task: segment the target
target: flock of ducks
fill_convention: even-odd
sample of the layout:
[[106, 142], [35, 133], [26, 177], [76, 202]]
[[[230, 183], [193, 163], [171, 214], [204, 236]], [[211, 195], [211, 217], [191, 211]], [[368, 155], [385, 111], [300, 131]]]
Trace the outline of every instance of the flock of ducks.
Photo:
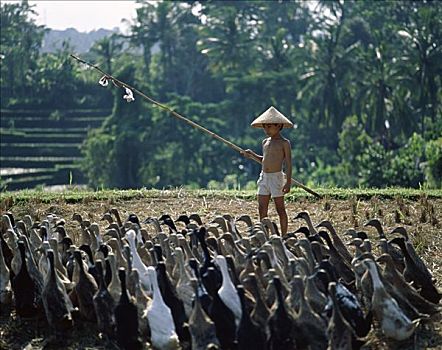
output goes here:
[[[71, 218], [78, 223], [81, 235], [70, 235], [65, 220], [52, 214], [37, 223], [28, 215], [18, 220], [9, 212], [2, 216], [0, 260], [0, 301], [2, 310], [23, 319], [44, 316], [51, 330], [51, 341], [60, 341], [75, 324], [95, 323], [103, 343], [116, 345], [123, 349], [140, 349], [144, 347], [163, 349], [356, 349], [365, 344], [369, 331], [376, 327], [388, 338], [399, 341], [410, 338], [420, 326], [440, 311], [439, 302], [441, 298], [431, 273], [417, 253], [404, 227], [398, 227], [386, 235], [379, 220], [373, 219], [364, 224], [377, 230], [379, 240], [369, 240], [366, 232], [350, 229], [339, 235], [329, 220], [314, 225], [307, 211], [299, 212], [294, 218], [301, 227], [282, 238], [275, 224], [267, 218], [254, 223], [248, 214], [235, 218], [229, 215], [217, 216], [209, 223], [203, 223], [199, 215], [182, 215], [174, 220], [166, 214], [158, 218], [150, 217], [142, 222], [133, 213], [123, 222], [117, 209], [113, 209], [103, 215], [105, 230], [76, 214]], [[375, 255], [373, 245], [378, 245], [380, 253]]]

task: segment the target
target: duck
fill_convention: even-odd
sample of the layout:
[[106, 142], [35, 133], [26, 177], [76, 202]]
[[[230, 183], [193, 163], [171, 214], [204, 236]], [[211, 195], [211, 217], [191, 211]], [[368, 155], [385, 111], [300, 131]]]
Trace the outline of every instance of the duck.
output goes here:
[[105, 212], [100, 219], [100, 221], [106, 221], [108, 224], [109, 225], [113, 223], [114, 223], [114, 219], [110, 212]]
[[438, 291], [434, 285], [430, 274], [430, 276], [422, 271], [422, 270], [409, 253], [403, 237], [397, 237], [391, 240], [390, 239], [390, 244], [395, 244], [399, 246], [404, 256], [405, 260], [405, 268], [403, 272], [404, 277], [407, 282], [413, 282], [420, 289], [420, 293], [424, 298], [433, 303], [438, 304], [442, 296]]
[[116, 238], [120, 240], [123, 238], [125, 233], [123, 235], [122, 229], [116, 223], [112, 223], [104, 230], [106, 230], [104, 236], [110, 236], [114, 238]]
[[366, 227], [366, 226], [370, 226], [375, 228], [377, 232], [379, 237], [379, 241], [386, 240], [386, 252], [392, 256], [395, 263], [397, 269], [402, 273], [405, 267], [404, 261], [404, 257], [401, 251], [396, 247], [389, 242], [388, 241], [382, 226], [381, 222], [377, 219], [372, 219], [363, 225]]
[[[9, 245], [5, 239], [4, 235], [9, 231], [7, 230], [3, 231], [0, 231], [0, 248], [1, 248], [5, 263], [9, 270], [11, 271], [11, 259], [12, 261], [14, 255]], [[0, 223], [1, 224], [4, 222], [2, 221]], [[2, 233], [5, 232], [4, 234]]]
[[278, 260], [276, 256], [275, 250], [274, 250], [272, 245], [268, 242], [263, 245], [262, 245], [258, 254], [259, 254], [264, 257], [269, 259], [271, 268], [274, 268], [280, 279], [280, 280], [283, 284], [284, 289], [288, 291], [288, 282], [285, 275], [283, 267], [281, 265]]
[[160, 261], [156, 267], [156, 273], [158, 285], [161, 292], [164, 303], [170, 308], [174, 323], [176, 332], [181, 343], [190, 342], [190, 335], [187, 324], [188, 320], [185, 311], [184, 307], [183, 302], [177, 295], [175, 287], [173, 286], [167, 273], [165, 263]]
[[238, 229], [237, 228], [235, 223], [235, 219], [229, 214], [224, 214], [223, 216], [226, 220], [227, 225], [228, 227], [228, 231], [234, 236], [235, 240], [238, 240], [242, 238], [242, 236]]
[[192, 341], [192, 350], [206, 350], [208, 346], [212, 344], [220, 348], [220, 344], [218, 339], [216, 336], [216, 330], [214, 322], [210, 319], [201, 304], [200, 298], [197, 296], [199, 287], [197, 279], [192, 277], [190, 280], [190, 284], [194, 289], [194, 294], [195, 296], [193, 304], [189, 317], [189, 330], [191, 335]]
[[15, 227], [16, 225], [16, 229], [19, 233], [21, 237], [23, 235], [29, 237], [28, 229], [27, 228], [24, 222], [25, 221], [20, 220], [18, 222], [17, 220]]
[[73, 307], [65, 291], [57, 281], [55, 263], [55, 258], [53, 250], [49, 249], [46, 253], [49, 264], [49, 271], [47, 275], [42, 293], [42, 300], [46, 318], [53, 334], [54, 334], [56, 338], [61, 337], [73, 327], [73, 319], [71, 314]]
[[236, 319], [234, 314], [231, 310], [223, 301], [218, 294], [219, 284], [220, 282], [214, 267], [209, 267], [202, 279], [204, 282], [205, 287], [212, 299], [208, 309], [208, 314], [214, 323], [216, 330], [216, 335], [220, 343], [222, 349], [234, 349], [236, 346]]
[[99, 225], [98, 224], [94, 222], [89, 226], [88, 230], [90, 234], [91, 240], [91, 250], [93, 251], [97, 251], [100, 245], [103, 241], [102, 236], [100, 233]]
[[311, 248], [311, 244], [309, 240], [305, 238], [302, 238], [297, 241], [296, 245], [300, 247], [304, 257], [307, 263], [307, 273], [310, 274], [312, 273], [314, 268], [316, 264], [315, 259], [315, 257]]
[[404, 238], [406, 248], [408, 253], [415, 263], [419, 271], [425, 276], [426, 276], [426, 279], [430, 280], [434, 283], [436, 282], [433, 278], [432, 274], [431, 273], [427, 267], [424, 262], [417, 253], [413, 245], [409, 239], [408, 233], [407, 233], [406, 229], [402, 226], [398, 226], [389, 233], [391, 234], [398, 233], [402, 235]]
[[[150, 287], [151, 285], [147, 276], [147, 267], [142, 260], [137, 250], [136, 235], [135, 231], [131, 229], [125, 235], [128, 242], [129, 243], [130, 253], [132, 257], [132, 264], [134, 268], [138, 271], [139, 276], [141, 285], [146, 292], [151, 292]], [[126, 260], [127, 262], [127, 257]], [[129, 269], [129, 264], [128, 267]]]
[[7, 212], [2, 215], [2, 223], [4, 231], [11, 230], [18, 239], [19, 233], [16, 229], [15, 220], [12, 214], [13, 213]]
[[355, 337], [353, 329], [346, 320], [341, 313], [339, 305], [338, 298], [336, 294], [336, 282], [330, 282], [328, 289], [328, 294], [330, 295], [332, 304], [332, 315], [329, 321], [327, 329], [328, 343], [328, 349], [359, 349], [363, 344], [363, 342], [358, 341]]
[[56, 239], [55, 238], [51, 238], [50, 240], [49, 238], [49, 244], [50, 246], [53, 251], [54, 256], [54, 260], [56, 267], [56, 268], [60, 274], [64, 275], [62, 276], [67, 276], [67, 271], [65, 267], [62, 263], [58, 250], [58, 243]]
[[[275, 252], [279, 262], [285, 268], [287, 268], [289, 259], [294, 259], [295, 255], [287, 249], [287, 248], [284, 244], [282, 238], [279, 236], [270, 236], [269, 240]], [[286, 278], [287, 278], [291, 277], [286, 274]]]
[[365, 264], [371, 275], [373, 286], [372, 309], [374, 314], [379, 321], [383, 333], [388, 337], [399, 341], [407, 339], [412, 335], [420, 323], [420, 319], [418, 319], [411, 321], [400, 308], [396, 300], [389, 295], [381, 281], [378, 272], [375, 262], [369, 259], [366, 259], [362, 262]]
[[125, 256], [128, 263], [128, 266], [126, 276], [126, 287], [128, 291], [128, 292], [131, 296], [135, 295], [135, 287], [136, 289], [135, 283], [132, 272], [134, 270], [132, 263], [132, 258], [131, 251], [129, 245], [125, 244], [123, 248], [123, 253]]
[[382, 272], [384, 279], [390, 281], [403, 296], [420, 312], [424, 314], [433, 315], [441, 311], [437, 304], [432, 303], [421, 296], [410, 284], [406, 282], [402, 274], [399, 273], [394, 266], [391, 256], [388, 254], [383, 254], [377, 258], [376, 262], [385, 266]]
[[329, 220], [324, 220], [319, 223], [316, 227], [322, 227], [326, 228], [329, 232], [330, 233], [333, 244], [333, 245], [345, 261], [349, 264], [350, 264], [352, 260], [352, 256], [343, 242], [337, 233], [336, 230], [332, 224]]
[[249, 235], [251, 231], [253, 226], [253, 222], [250, 216], [251, 215], [243, 214], [241, 215], [234, 220], [237, 222], [243, 222], [246, 224], [247, 228], [247, 232]]
[[252, 295], [255, 301], [254, 307], [250, 314], [253, 321], [258, 324], [266, 335], [267, 339], [269, 335], [269, 331], [267, 321], [270, 314], [270, 310], [267, 305], [264, 301], [262, 297], [262, 289], [259, 285], [255, 273], [249, 273], [247, 277], [243, 281], [245, 287]]
[[296, 340], [294, 336], [295, 332], [295, 321], [294, 317], [285, 304], [282, 292], [282, 284], [278, 277], [275, 276], [271, 281], [276, 292], [276, 299], [271, 309], [268, 321], [268, 325], [270, 333], [268, 342], [270, 350], [285, 349], [293, 349], [297, 348], [296, 344]]
[[89, 233], [87, 229], [88, 225], [85, 219], [84, 221], [80, 213], [74, 213], [72, 217], [73, 220], [76, 221], [80, 224], [81, 232], [81, 236], [80, 238], [81, 244], [88, 245], [90, 245], [92, 240]]
[[355, 229], [351, 228], [345, 231], [344, 235], [351, 236], [349, 237], [353, 239], [357, 238], [362, 240], [367, 239], [368, 239], [366, 232], [362, 231], [356, 231]]
[[194, 295], [194, 288], [190, 283], [191, 278], [185, 266], [184, 254], [182, 249], [180, 247], [176, 247], [174, 250], [175, 259], [177, 263], [176, 266], [176, 273], [177, 277], [176, 290], [178, 296], [183, 302], [184, 307], [186, 315], [189, 316], [192, 310], [192, 302]]
[[137, 309], [133, 302], [130, 300], [126, 285], [126, 272], [124, 268], [119, 268], [118, 275], [120, 282], [121, 295], [117, 304], [116, 304], [114, 313], [116, 328], [116, 339], [120, 347], [127, 350], [137, 350], [142, 348], [142, 344], [138, 338], [138, 320]]
[[201, 275], [200, 274], [197, 260], [193, 258], [192, 258], [188, 260], [188, 265], [190, 269], [191, 269], [193, 273], [193, 277], [190, 277], [196, 279], [197, 286], [196, 291], [195, 298], [198, 298], [206, 314], [209, 314], [209, 308], [212, 302], [212, 299], [208, 293], [202, 281]]
[[263, 224], [265, 229], [264, 232], [266, 233], [267, 237], [268, 240], [271, 235], [281, 236], [280, 235], [280, 234], [277, 226], [275, 222], [271, 221], [268, 217], [265, 217], [261, 219], [261, 223]]
[[238, 350], [246, 350], [251, 348], [258, 350], [262, 349], [263, 350], [267, 349], [267, 339], [265, 331], [251, 318], [248, 311], [246, 306], [245, 295], [245, 291], [243, 285], [237, 285], [236, 289], [240, 300], [242, 312], [242, 316], [237, 330], [237, 338]]
[[[328, 293], [328, 285], [332, 282], [336, 283], [335, 292], [340, 311], [343, 316], [353, 329], [358, 337], [364, 337], [370, 332], [372, 321], [372, 312], [368, 312], [365, 316], [359, 301], [355, 295], [342, 283], [338, 281], [329, 261], [323, 261], [320, 267], [326, 271], [326, 275], [322, 274], [317, 275], [322, 279], [321, 281], [327, 289], [326, 289]], [[332, 305], [329, 301], [324, 311], [327, 313], [331, 310]]]
[[94, 258], [90, 245], [86, 244], [82, 244], [78, 249], [86, 253], [86, 257], [87, 271], [95, 280], [98, 284], [98, 278], [96, 270]]
[[96, 321], [96, 316], [93, 301], [93, 297], [98, 290], [97, 284], [93, 276], [88, 272], [84, 268], [83, 262], [80, 250], [75, 250], [73, 254], [76, 262], [79, 273], [79, 279], [74, 288], [75, 294], [76, 299], [78, 303], [80, 315], [86, 320], [94, 322]]
[[179, 222], [183, 222], [186, 230], [190, 230], [197, 229], [198, 227], [198, 225], [192, 222], [191, 221], [188, 215], [185, 214], [181, 214], [175, 221], [175, 223]]
[[160, 225], [165, 225], [168, 227], [169, 231], [169, 233], [177, 233], [178, 231], [175, 224], [173, 220], [169, 214], [162, 214], [158, 219]]
[[307, 300], [307, 301], [311, 308], [316, 314], [321, 315], [327, 303], [327, 298], [325, 294], [320, 291], [315, 281], [316, 278], [313, 273], [311, 276], [306, 276], [305, 281], [305, 285], [304, 294]]
[[[219, 272], [219, 271], [214, 264], [212, 257], [210, 253], [207, 245], [207, 241], [205, 238], [207, 234], [207, 229], [206, 231], [205, 227], [201, 227], [199, 230], [195, 230], [193, 233], [200, 244], [201, 248], [203, 252], [203, 262], [201, 267], [200, 268], [199, 272], [201, 276], [205, 276], [204, 275], [209, 267], [214, 267], [216, 272], [217, 272], [219, 279], [221, 276]], [[192, 252], [192, 257], [196, 256]]]
[[242, 267], [243, 266], [240, 266], [237, 268], [236, 269], [235, 260], [232, 255], [225, 256], [229, 274], [233, 284], [236, 286], [239, 284], [240, 284], [238, 274], [235, 272], [238, 270], [240, 271]]
[[316, 241], [310, 241], [310, 249], [313, 254], [314, 260], [318, 263], [323, 260], [329, 258], [329, 255], [324, 253], [325, 248], [326, 249], [324, 245]]
[[330, 258], [330, 262], [336, 269], [340, 277], [342, 277], [345, 282], [349, 284], [354, 282], [355, 278], [354, 274], [349, 264], [351, 264], [351, 258], [349, 263], [343, 258], [339, 252], [334, 245], [327, 232], [322, 230], [318, 232], [319, 236], [325, 240], [328, 246], [329, 250]]
[[110, 214], [114, 215], [117, 225], [121, 228], [123, 232], [122, 231], [123, 236], [125, 233], [123, 227], [123, 223], [121, 219], [121, 216], [118, 209], [116, 208], [111, 208], [109, 211]]
[[232, 234], [228, 232], [229, 233], [225, 233], [219, 238], [224, 239], [224, 240], [230, 247], [233, 254], [235, 258], [236, 263], [238, 267], [239, 268], [235, 271], [238, 273], [240, 272], [245, 263], [245, 253], [238, 245], [235, 241], [233, 236]]
[[254, 273], [255, 269], [254, 270], [254, 265], [252, 257], [247, 257], [246, 260], [245, 264], [239, 275], [239, 284], [243, 284], [244, 279], [250, 274], [248, 273]]
[[3, 249], [0, 249], [0, 305], [3, 310], [10, 306], [12, 302], [12, 292], [10, 280], [10, 272], [8, 267], [6, 264], [3, 253]]
[[203, 220], [202, 222], [201, 216], [197, 213], [193, 213], [189, 215], [189, 219], [194, 221], [198, 224], [196, 225], [202, 226], [204, 225]]
[[130, 281], [134, 286], [134, 294], [131, 298], [137, 308], [138, 323], [139, 329], [139, 335], [144, 338], [150, 338], [151, 331], [150, 330], [146, 312], [147, 308], [152, 302], [151, 294], [146, 293], [140, 285], [138, 272], [134, 269], [132, 269], [128, 277]]
[[175, 267], [176, 263], [170, 247], [170, 238], [169, 240], [170, 235], [174, 235], [173, 233], [169, 234], [168, 238], [167, 235], [163, 233], [159, 233], [157, 236], [158, 240], [159, 240], [162, 251], [165, 258], [164, 260], [166, 265], [167, 270], [169, 274], [172, 274], [173, 268]]
[[[18, 238], [12, 229], [8, 229], [1, 238], [4, 238], [4, 245], [7, 247], [6, 254], [7, 255], [11, 254], [11, 258], [9, 259], [4, 260], [13, 276], [18, 274], [20, 270], [21, 262], [21, 257], [18, 246]], [[8, 263], [9, 260], [9, 265]]]
[[[185, 235], [182, 233], [177, 234], [178, 244], [183, 250], [186, 256], [186, 259], [194, 258], [198, 260], [199, 262], [201, 258], [200, 254], [196, 251], [191, 249], [191, 245], [192, 247], [197, 243], [198, 239], [194, 234], [192, 235], [187, 233], [187, 230]], [[192, 233], [198, 231], [196, 230], [192, 230]], [[189, 238], [189, 242], [188, 240], [187, 238]]]
[[18, 241], [18, 248], [21, 259], [20, 269], [11, 282], [15, 303], [15, 308], [17, 315], [23, 318], [30, 318], [34, 317], [38, 314], [37, 293], [37, 288], [35, 283], [29, 274], [26, 261], [25, 250], [25, 245], [23, 241]]
[[28, 238], [27, 236], [21, 235], [20, 240], [25, 244], [25, 252], [27, 252], [27, 266], [29, 274], [31, 278], [34, 282], [36, 287], [37, 298], [37, 302], [40, 308], [41, 304], [41, 295], [43, 288], [44, 283], [42, 275], [37, 266], [34, 258], [34, 254], [32, 253]]
[[153, 347], [157, 349], [168, 349], [172, 350], [176, 349], [180, 349], [179, 339], [175, 329], [175, 324], [171, 310], [166, 304], [164, 300], [158, 284], [158, 279], [156, 271], [154, 267], [150, 266], [147, 269], [147, 273], [152, 287], [153, 295], [152, 303], [151, 303], [146, 312], [151, 332], [151, 342]]
[[218, 292], [220, 298], [228, 308], [232, 311], [235, 316], [235, 322], [238, 327], [242, 316], [242, 311], [240, 299], [238, 294], [228, 272], [228, 269], [226, 259], [223, 255], [217, 255], [215, 258], [216, 263], [219, 267], [222, 275], [222, 284]]
[[314, 226], [309, 213], [306, 211], [301, 211], [292, 219], [295, 220], [301, 219], [305, 221], [307, 225], [309, 232], [309, 234], [313, 235], [318, 232], [317, 231]]
[[218, 227], [221, 228], [222, 232], [224, 233], [229, 231], [228, 228], [226, 219], [222, 216], [218, 215], [209, 223], [214, 224], [218, 224]]
[[142, 222], [145, 224], [149, 224], [153, 226], [154, 228], [155, 234], [157, 234], [160, 232], [162, 232], [162, 229], [160, 224], [158, 218], [152, 217], [148, 217]]
[[93, 301], [95, 312], [97, 318], [98, 330], [109, 340], [115, 337], [115, 332], [115, 315], [114, 315], [115, 303], [113, 298], [108, 290], [105, 282], [103, 268], [103, 264], [101, 260], [97, 260], [96, 263], [97, 273], [99, 282], [99, 286], [97, 291], [93, 297]]
[[116, 263], [116, 258], [114, 254], [113, 253], [109, 253], [106, 259], [106, 261], [108, 261], [111, 271], [111, 280], [109, 285], [108, 286], [108, 290], [113, 299], [115, 304], [117, 303], [121, 295], [121, 286], [118, 275], [118, 270], [119, 268]]
[[251, 244], [251, 241], [249, 237], [243, 237], [240, 241], [242, 245], [244, 248], [245, 253], [246, 257], [252, 255], [253, 253], [253, 248]]
[[128, 266], [126, 258], [123, 256], [121, 242], [116, 238], [110, 238], [106, 243], [108, 246], [112, 248], [112, 252], [115, 256], [116, 261], [115, 259], [118, 268], [122, 267], [126, 269], [127, 269]]
[[297, 313], [295, 316], [296, 323], [300, 325], [302, 340], [300, 344], [298, 340], [298, 345], [307, 345], [310, 349], [326, 349], [327, 345], [327, 339], [325, 329], [326, 325], [324, 321], [311, 307], [307, 297], [308, 295], [305, 289], [304, 281], [301, 276], [294, 276], [291, 281], [292, 288], [296, 289], [296, 295], [299, 295], [299, 305]]

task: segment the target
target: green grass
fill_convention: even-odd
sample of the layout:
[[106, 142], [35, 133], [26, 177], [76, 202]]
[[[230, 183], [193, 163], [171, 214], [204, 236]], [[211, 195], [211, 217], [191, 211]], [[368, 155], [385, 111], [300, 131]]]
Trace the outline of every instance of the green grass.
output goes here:
[[[12, 199], [16, 203], [29, 201], [46, 203], [63, 200], [67, 203], [74, 203], [93, 200], [110, 200], [125, 201], [135, 199], [139, 199], [173, 197], [183, 197], [230, 198], [248, 199], [251, 200], [257, 198], [254, 190], [241, 191], [235, 190], [213, 190], [205, 189], [191, 190], [183, 188], [175, 188], [168, 190], [149, 189], [129, 190], [113, 190], [109, 189], [93, 191], [93, 190], [72, 189], [61, 192], [48, 192], [40, 190], [31, 190], [7, 191], [0, 194], [2, 200], [6, 198]], [[382, 199], [393, 199], [399, 197], [410, 199], [418, 199], [422, 197], [433, 198], [442, 198], [442, 190], [424, 190], [399, 188], [377, 189], [350, 189], [328, 188], [326, 189], [314, 189], [325, 199], [348, 199], [352, 198], [361, 199], [368, 199], [375, 197]], [[299, 199], [307, 199], [313, 201], [319, 200], [299, 188], [293, 188], [290, 194], [286, 196], [287, 201], [295, 201]]]

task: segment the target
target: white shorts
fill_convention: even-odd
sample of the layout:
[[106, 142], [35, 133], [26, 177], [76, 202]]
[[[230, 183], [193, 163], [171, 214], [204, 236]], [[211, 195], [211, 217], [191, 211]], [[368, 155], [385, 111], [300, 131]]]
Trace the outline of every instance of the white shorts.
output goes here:
[[271, 195], [272, 198], [284, 196], [285, 193], [281, 192], [286, 182], [286, 174], [282, 172], [269, 173], [261, 172], [259, 178], [257, 182], [258, 188], [257, 195]]

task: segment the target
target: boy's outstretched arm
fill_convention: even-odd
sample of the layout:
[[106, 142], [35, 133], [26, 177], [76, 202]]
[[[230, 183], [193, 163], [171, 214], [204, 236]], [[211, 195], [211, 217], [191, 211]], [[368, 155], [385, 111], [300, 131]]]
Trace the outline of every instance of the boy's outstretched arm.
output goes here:
[[240, 153], [245, 157], [248, 158], [253, 158], [259, 160], [259, 162], [262, 162], [263, 156], [261, 156], [257, 154], [251, 150], [249, 149], [247, 149]]
[[287, 140], [285, 140], [283, 148], [284, 152], [285, 171], [287, 179], [285, 184], [282, 189], [283, 193], [289, 193], [291, 188], [292, 167], [291, 148], [290, 142]]

